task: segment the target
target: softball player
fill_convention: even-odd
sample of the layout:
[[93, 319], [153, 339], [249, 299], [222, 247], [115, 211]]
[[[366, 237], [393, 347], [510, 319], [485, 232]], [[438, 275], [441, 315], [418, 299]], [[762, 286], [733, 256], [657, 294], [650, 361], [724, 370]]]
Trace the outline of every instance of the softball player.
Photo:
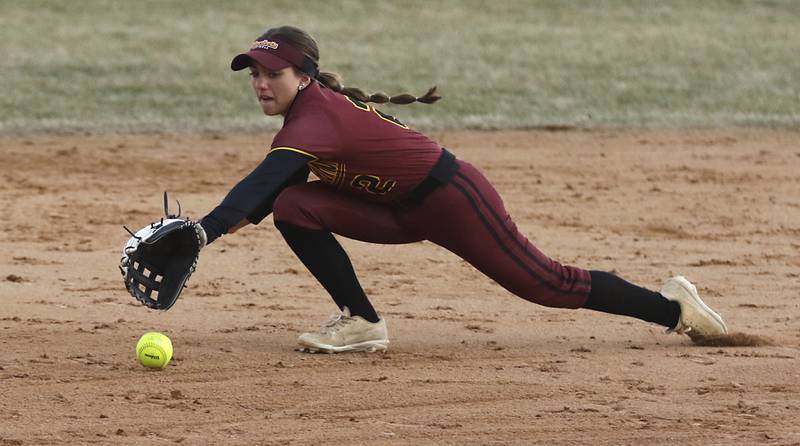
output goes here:
[[[549, 307], [583, 308], [639, 318], [694, 337], [726, 334], [727, 328], [721, 317], [702, 302], [694, 286], [680, 275], [668, 280], [659, 293], [641, 288], [607, 272], [591, 271], [561, 264], [545, 255], [518, 231], [496, 190], [478, 169], [396, 119], [374, 108], [367, 102], [432, 103], [439, 99], [433, 88], [419, 98], [407, 94], [391, 97], [381, 94], [367, 96], [360, 89], [344, 88], [337, 74], [318, 71], [319, 52], [316, 42], [303, 30], [287, 26], [270, 29], [256, 40], [247, 52], [237, 55], [230, 64], [234, 71], [250, 69], [252, 87], [265, 115], [283, 115], [283, 126], [275, 136], [266, 158], [230, 191], [221, 204], [200, 221], [210, 243], [223, 234], [231, 234], [249, 223], [258, 224], [271, 212], [276, 226], [296, 255], [332, 297], [342, 313], [324, 324], [320, 331], [301, 334], [298, 343], [307, 350], [331, 352], [386, 350], [389, 342], [385, 321], [379, 317], [358, 281], [349, 258], [333, 234], [371, 243], [398, 244], [428, 240], [458, 255], [506, 289], [524, 299]], [[306, 182], [310, 171], [320, 180]]]

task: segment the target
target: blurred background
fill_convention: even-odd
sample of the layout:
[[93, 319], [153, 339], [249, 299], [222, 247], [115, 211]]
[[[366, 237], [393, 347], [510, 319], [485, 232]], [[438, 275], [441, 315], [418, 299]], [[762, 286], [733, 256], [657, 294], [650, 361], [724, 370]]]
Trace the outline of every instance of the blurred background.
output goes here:
[[379, 2], [369, 0], [309, 1], [222, 1], [0, 0], [0, 135], [39, 133], [156, 133], [277, 129], [281, 119], [263, 117], [250, 90], [247, 72], [230, 72], [229, 60], [268, 27], [290, 24], [306, 29], [320, 44], [322, 70], [340, 72], [346, 84], [374, 92], [421, 94], [435, 84], [445, 99], [434, 105], [378, 106], [415, 127], [496, 129], [645, 127], [650, 128], [744, 126], [797, 127], [800, 115], [800, 1], [641, 1], [403, 0]]

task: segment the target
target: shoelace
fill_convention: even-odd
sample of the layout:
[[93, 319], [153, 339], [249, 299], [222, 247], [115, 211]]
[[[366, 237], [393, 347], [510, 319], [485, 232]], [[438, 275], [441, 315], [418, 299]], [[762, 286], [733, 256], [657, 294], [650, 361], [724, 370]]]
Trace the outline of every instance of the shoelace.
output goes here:
[[324, 334], [331, 333], [348, 324], [354, 320], [354, 318], [343, 314], [338, 314], [336, 315], [332, 315], [330, 319], [321, 326], [320, 332]]

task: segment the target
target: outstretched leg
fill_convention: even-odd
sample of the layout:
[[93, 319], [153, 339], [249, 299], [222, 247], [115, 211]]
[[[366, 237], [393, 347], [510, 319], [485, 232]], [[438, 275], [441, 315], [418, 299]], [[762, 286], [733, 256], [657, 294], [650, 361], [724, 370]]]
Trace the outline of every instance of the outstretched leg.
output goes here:
[[520, 233], [504, 207], [502, 199], [494, 188], [480, 172], [468, 163], [459, 160], [459, 170], [451, 182], [431, 193], [419, 207], [412, 209], [401, 217], [401, 223], [408, 228], [421, 228], [426, 238], [458, 255], [509, 291], [522, 298], [545, 306], [567, 308], [580, 308], [590, 296], [591, 278], [588, 271], [559, 263], [545, 255]]
[[420, 209], [415, 209], [401, 220], [408, 227], [426, 227], [426, 237], [458, 255], [511, 292], [525, 299], [545, 306], [567, 308], [587, 308], [608, 313], [630, 316], [672, 328], [679, 324], [680, 306], [659, 293], [636, 286], [609, 273], [586, 270], [562, 264], [548, 257], [521, 234], [505, 209], [501, 198], [489, 181], [469, 163], [460, 161], [458, 173], [450, 184], [433, 193]]
[[676, 327], [680, 314], [680, 307], [677, 302], [669, 300], [657, 292], [651, 291], [628, 282], [610, 273], [599, 271], [591, 271], [591, 291], [584, 308], [613, 314], [629, 316], [662, 325], [669, 328]]

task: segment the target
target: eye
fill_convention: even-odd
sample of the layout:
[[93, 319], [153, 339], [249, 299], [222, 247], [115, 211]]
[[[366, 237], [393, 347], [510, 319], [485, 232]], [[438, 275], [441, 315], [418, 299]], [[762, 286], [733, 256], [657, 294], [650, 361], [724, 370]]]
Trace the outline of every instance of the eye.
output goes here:
[[258, 72], [256, 71], [251, 71], [249, 74], [251, 78], [257, 78], [258, 76]]
[[283, 74], [279, 71], [271, 71], [267, 73], [267, 76], [272, 79], [274, 79], [279, 77]]

